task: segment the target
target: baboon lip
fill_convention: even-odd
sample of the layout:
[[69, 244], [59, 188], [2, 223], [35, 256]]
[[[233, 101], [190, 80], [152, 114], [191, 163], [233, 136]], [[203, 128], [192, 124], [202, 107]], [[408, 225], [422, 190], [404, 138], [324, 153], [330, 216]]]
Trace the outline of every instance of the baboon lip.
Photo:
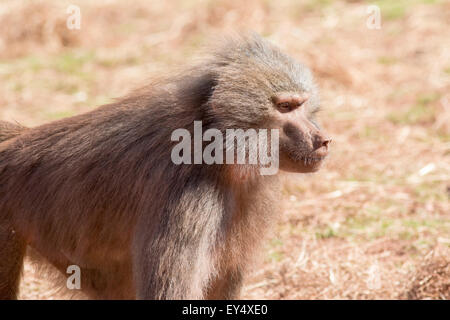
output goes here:
[[323, 161], [326, 157], [327, 156], [315, 156], [309, 155], [307, 156], [302, 156], [301, 159], [302, 161], [317, 162]]
[[317, 152], [317, 150], [310, 152], [295, 152], [291, 153], [291, 157], [296, 161], [303, 164], [306, 167], [315, 167], [319, 165], [327, 156], [327, 153], [321, 152]]
[[305, 166], [316, 166], [320, 164], [327, 156], [326, 154], [317, 154], [316, 152], [312, 152], [312, 153], [305, 155], [300, 156], [300, 160], [304, 163]]
[[302, 159], [312, 160], [316, 161], [320, 161], [326, 158], [326, 156], [304, 156], [306, 157], [302, 157]]

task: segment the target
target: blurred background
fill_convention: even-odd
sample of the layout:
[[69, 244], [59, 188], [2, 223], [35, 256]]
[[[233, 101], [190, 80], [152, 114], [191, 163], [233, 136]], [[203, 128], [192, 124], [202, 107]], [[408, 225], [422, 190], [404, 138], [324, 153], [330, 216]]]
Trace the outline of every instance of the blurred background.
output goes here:
[[[284, 207], [280, 220], [264, 249], [262, 257], [247, 281], [242, 298], [265, 299], [450, 299], [450, 1], [413, 0], [385, 1], [279, 0], [273, 1], [199, 0], [146, 1], [80, 0], [36, 1], [0, 0], [0, 119], [32, 126], [91, 110], [120, 96], [143, 84], [152, 76], [186, 62], [211, 41], [233, 31], [254, 30], [312, 68], [321, 89], [322, 105], [321, 122], [333, 139], [331, 156], [321, 171], [311, 175], [287, 175], [285, 180], [282, 200]], [[26, 263], [21, 299], [41, 299], [62, 298], [43, 277], [36, 273], [31, 263]], [[69, 29], [67, 24], [74, 12], [72, 4], [80, 10], [80, 28]]]

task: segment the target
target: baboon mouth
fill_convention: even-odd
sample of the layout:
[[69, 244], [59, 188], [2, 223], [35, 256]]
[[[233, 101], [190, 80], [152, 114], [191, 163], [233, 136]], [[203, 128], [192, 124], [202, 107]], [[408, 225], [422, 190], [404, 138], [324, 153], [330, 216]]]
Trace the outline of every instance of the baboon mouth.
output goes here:
[[319, 162], [325, 159], [325, 157], [321, 157], [308, 156], [304, 157], [299, 158], [304, 162], [311, 163]]
[[305, 157], [302, 157], [302, 160], [313, 161], [321, 161], [325, 159], [325, 156], [319, 156], [321, 157], [315, 156], [309, 156]]
[[319, 167], [319, 166], [327, 156], [327, 154], [319, 153], [318, 155], [318, 153], [314, 151], [312, 152], [295, 152], [291, 153], [291, 157], [293, 160], [294, 158], [297, 163], [302, 164], [306, 167]]
[[319, 164], [327, 157], [325, 156], [318, 156], [309, 155], [305, 156], [301, 156], [300, 159], [304, 164], [306, 166], [311, 166]]

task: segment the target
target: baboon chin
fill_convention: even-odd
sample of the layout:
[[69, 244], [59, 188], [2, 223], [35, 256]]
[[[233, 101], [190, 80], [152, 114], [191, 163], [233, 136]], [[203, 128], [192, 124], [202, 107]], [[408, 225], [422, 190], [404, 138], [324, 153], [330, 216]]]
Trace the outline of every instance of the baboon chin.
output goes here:
[[21, 271], [27, 246], [31, 247], [65, 275], [69, 266], [77, 265], [81, 272], [81, 289], [92, 299], [234, 299], [239, 297], [240, 288], [253, 256], [276, 216], [277, 180], [275, 176], [263, 176], [252, 166], [237, 164], [173, 163], [170, 154], [176, 143], [170, 139], [173, 132], [181, 128], [192, 134], [194, 121], [201, 121], [203, 130], [216, 129], [225, 135], [227, 129], [275, 129], [279, 134], [279, 162], [281, 170], [293, 172], [315, 172], [327, 154], [330, 140], [316, 124], [315, 115], [319, 105], [317, 89], [309, 70], [257, 35], [232, 38], [216, 47], [204, 61], [170, 77], [152, 83], [115, 103], [103, 106], [87, 113], [31, 128], [0, 122], [0, 299], [13, 299], [17, 297]]

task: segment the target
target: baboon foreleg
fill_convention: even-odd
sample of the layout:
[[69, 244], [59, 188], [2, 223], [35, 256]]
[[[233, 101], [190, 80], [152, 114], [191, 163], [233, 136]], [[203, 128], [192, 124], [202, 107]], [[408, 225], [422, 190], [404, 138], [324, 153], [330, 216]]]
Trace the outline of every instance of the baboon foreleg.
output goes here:
[[211, 270], [210, 265], [211, 261], [199, 242], [192, 239], [180, 239], [175, 235], [167, 235], [169, 236], [153, 241], [152, 245], [147, 245], [149, 242], [144, 241], [142, 246], [135, 253], [135, 262], [134, 273], [138, 299], [163, 300], [198, 299], [203, 299], [208, 278], [208, 274]]
[[233, 269], [229, 269], [216, 277], [211, 283], [207, 292], [206, 299], [213, 300], [228, 300], [239, 299], [239, 295], [243, 282], [243, 275], [242, 271], [238, 267]]

